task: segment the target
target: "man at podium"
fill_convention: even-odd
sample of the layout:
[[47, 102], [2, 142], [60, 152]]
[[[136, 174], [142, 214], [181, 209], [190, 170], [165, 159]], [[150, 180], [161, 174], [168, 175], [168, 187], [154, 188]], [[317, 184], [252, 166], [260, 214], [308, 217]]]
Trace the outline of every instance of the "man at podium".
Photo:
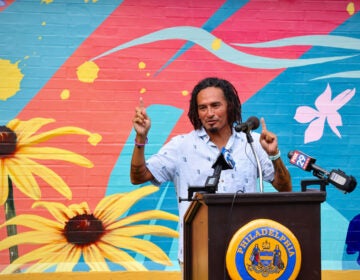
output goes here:
[[[178, 198], [187, 197], [189, 186], [203, 186], [207, 180], [213, 173], [213, 165], [220, 156], [224, 156], [226, 162], [230, 164], [231, 168], [222, 171], [216, 186], [216, 193], [256, 192], [257, 180], [259, 176], [258, 170], [262, 170], [262, 177], [264, 181], [271, 182], [275, 189], [279, 191], [292, 191], [290, 175], [280, 156], [277, 135], [267, 130], [265, 121], [261, 118], [262, 134], [251, 131], [259, 127], [251, 119], [243, 124], [241, 116], [241, 103], [236, 89], [229, 81], [214, 77], [209, 77], [200, 81], [193, 89], [189, 106], [188, 117], [194, 128], [191, 132], [174, 137], [160, 149], [158, 153], [145, 160], [144, 150], [148, 140], [147, 136], [151, 126], [151, 121], [141, 98], [139, 106], [135, 110], [135, 115], [133, 119], [133, 126], [136, 133], [135, 144], [131, 161], [130, 177], [133, 184], [139, 184], [149, 181], [156, 185], [169, 181], [174, 183]], [[179, 263], [183, 263], [183, 218], [190, 202], [179, 200], [180, 233], [179, 244]], [[254, 141], [252, 150], [248, 140], [249, 134]], [[258, 168], [257, 162], [260, 162], [261, 169]]]

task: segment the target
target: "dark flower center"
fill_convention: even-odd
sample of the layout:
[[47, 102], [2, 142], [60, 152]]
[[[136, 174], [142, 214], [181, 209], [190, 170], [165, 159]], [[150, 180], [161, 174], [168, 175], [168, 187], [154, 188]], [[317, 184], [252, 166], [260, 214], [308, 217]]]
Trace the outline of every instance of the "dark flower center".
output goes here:
[[94, 243], [99, 240], [104, 233], [104, 228], [101, 220], [97, 219], [93, 214], [81, 214], [83, 215], [78, 215], [70, 219], [66, 224], [64, 230], [64, 234], [68, 242], [77, 245], [81, 246], [90, 244]]
[[17, 137], [16, 133], [12, 131], [12, 130], [5, 126], [0, 126], [0, 158], [4, 158], [9, 156], [15, 153], [17, 141]]

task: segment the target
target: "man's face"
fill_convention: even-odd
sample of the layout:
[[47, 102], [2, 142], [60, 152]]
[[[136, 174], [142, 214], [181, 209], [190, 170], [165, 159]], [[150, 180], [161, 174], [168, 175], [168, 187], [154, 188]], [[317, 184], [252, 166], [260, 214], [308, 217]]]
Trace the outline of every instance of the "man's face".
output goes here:
[[228, 130], [229, 129], [227, 113], [227, 102], [224, 96], [224, 94], [221, 88], [213, 87], [209, 87], [200, 91], [197, 96], [197, 108], [199, 117], [202, 124], [205, 129], [210, 133], [221, 133], [224, 129]]

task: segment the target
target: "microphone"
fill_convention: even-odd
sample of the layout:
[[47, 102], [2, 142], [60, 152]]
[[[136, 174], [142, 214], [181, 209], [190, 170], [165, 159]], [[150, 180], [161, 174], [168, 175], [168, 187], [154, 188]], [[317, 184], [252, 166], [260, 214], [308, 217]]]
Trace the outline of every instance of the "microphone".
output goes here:
[[338, 170], [332, 169], [330, 172], [320, 167], [315, 164], [316, 159], [300, 151], [295, 150], [288, 153], [288, 158], [290, 159], [290, 163], [296, 166], [305, 171], [313, 171], [313, 175], [321, 179], [323, 179], [328, 183], [330, 183], [345, 193], [349, 193], [353, 191], [357, 185], [357, 181], [353, 176], [349, 176], [339, 169]]
[[[222, 170], [229, 169], [233, 169], [235, 166], [235, 162], [232, 157], [229, 151], [224, 147], [223, 147], [219, 156], [217, 160], [213, 166], [214, 169], [214, 166], [219, 159], [223, 157], [226, 163], [226, 165], [222, 164]], [[223, 168], [226, 167], [225, 169]]]
[[215, 193], [216, 192], [220, 176], [222, 170], [233, 169], [235, 165], [235, 162], [232, 157], [229, 151], [223, 147], [218, 157], [212, 167], [214, 171], [213, 175], [208, 177], [205, 184], [205, 188], [211, 193]]
[[258, 128], [260, 123], [258, 118], [254, 116], [250, 116], [247, 121], [243, 123], [237, 124], [235, 127], [235, 131], [238, 132], [243, 132], [247, 133], [251, 131], [249, 130], [254, 130]]
[[184, 200], [189, 201], [193, 200], [193, 196], [194, 192], [216, 193], [218, 187], [218, 183], [220, 179], [221, 171], [224, 170], [229, 169], [233, 169], [235, 165], [235, 162], [232, 157], [229, 151], [223, 147], [212, 167], [214, 171], [213, 175], [207, 177], [207, 179], [205, 183], [205, 186], [201, 187], [193, 186], [188, 187], [188, 195], [187, 199], [181, 198], [180, 196], [179, 201], [179, 202], [186, 201]]

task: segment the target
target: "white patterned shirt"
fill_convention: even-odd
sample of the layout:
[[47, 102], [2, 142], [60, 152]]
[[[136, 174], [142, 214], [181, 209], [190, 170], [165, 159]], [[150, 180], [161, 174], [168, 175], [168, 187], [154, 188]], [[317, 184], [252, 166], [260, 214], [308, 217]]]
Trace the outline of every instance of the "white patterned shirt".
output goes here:
[[[158, 153], [151, 156], [146, 162], [148, 168], [156, 180], [152, 182], [156, 185], [169, 181], [173, 182], [176, 189], [177, 196], [183, 198], [188, 198], [188, 186], [205, 186], [206, 179], [214, 173], [213, 165], [218, 157], [220, 152], [216, 145], [212, 142], [204, 129], [193, 131], [187, 134], [179, 135], [174, 137], [160, 149]], [[221, 170], [217, 193], [256, 192], [258, 174], [256, 160], [244, 133], [234, 131], [225, 147], [230, 154], [235, 163], [234, 169]], [[253, 143], [254, 149], [259, 159], [261, 165], [264, 181], [271, 182], [274, 178], [274, 168], [272, 163], [267, 154], [263, 149], [259, 141], [260, 134], [252, 131]], [[178, 201], [180, 225], [179, 248], [179, 261], [183, 262], [183, 218], [191, 202]]]

